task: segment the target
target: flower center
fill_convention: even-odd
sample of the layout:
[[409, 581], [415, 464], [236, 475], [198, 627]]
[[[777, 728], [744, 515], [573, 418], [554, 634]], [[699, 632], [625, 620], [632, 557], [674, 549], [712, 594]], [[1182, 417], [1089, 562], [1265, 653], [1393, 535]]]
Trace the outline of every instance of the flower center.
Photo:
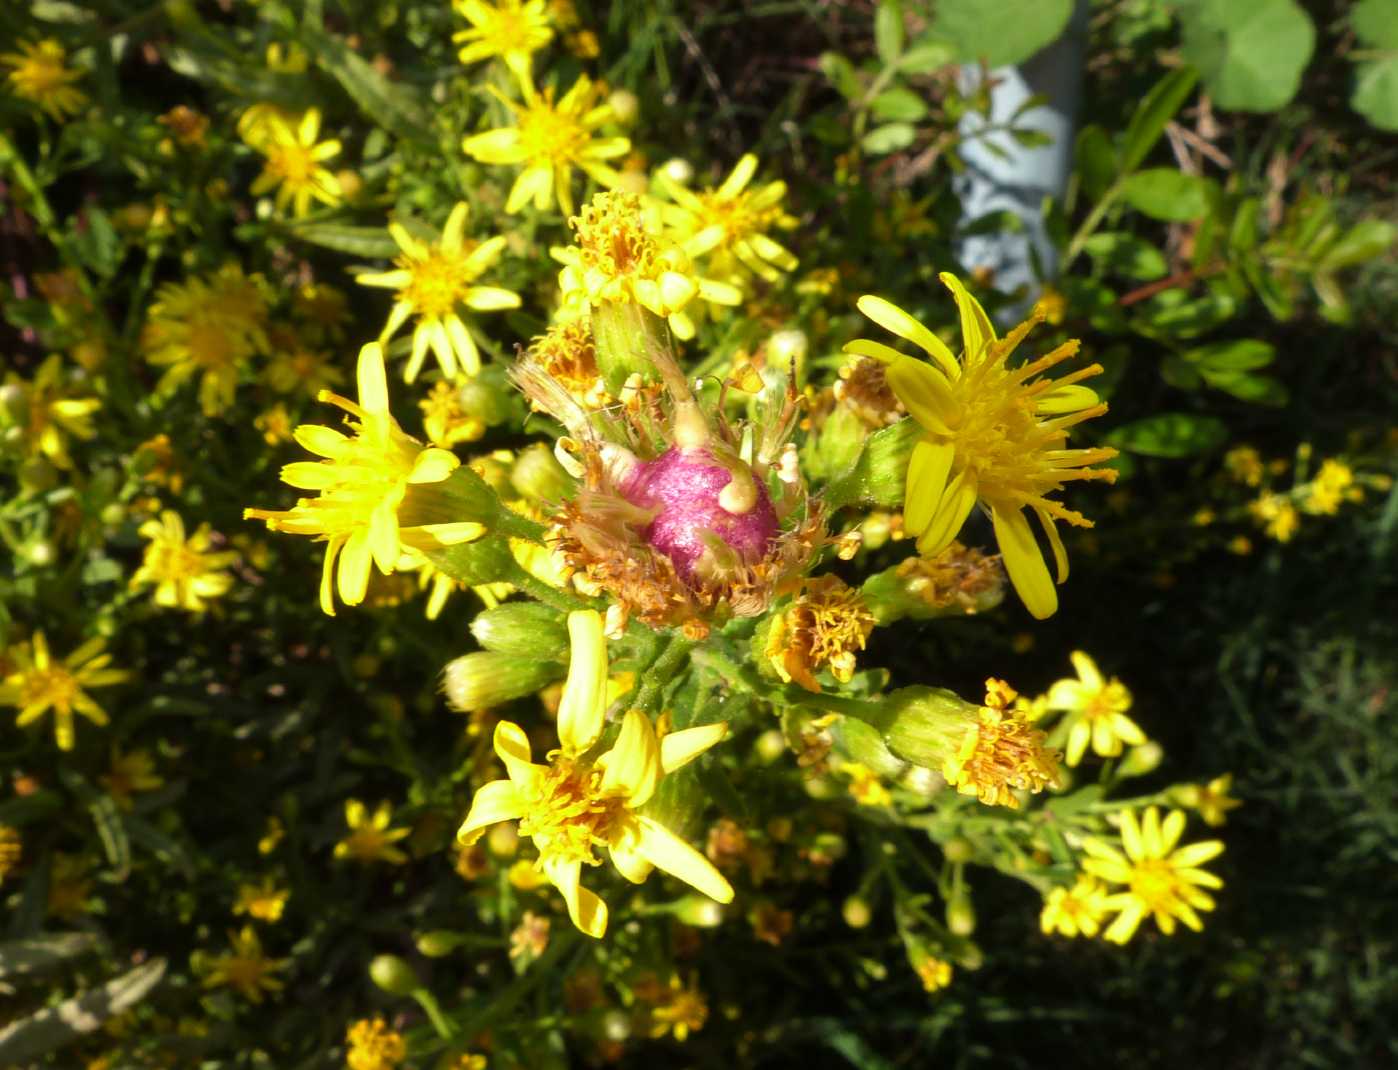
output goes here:
[[646, 231], [641, 218], [639, 200], [633, 196], [612, 193], [595, 198], [572, 222], [577, 232], [582, 264], [588, 271], [595, 271], [609, 278], [637, 277], [644, 278], [652, 275], [656, 251], [656, 242]]
[[465, 259], [472, 249], [467, 245], [459, 255], [450, 255], [435, 249], [422, 259], [400, 257], [397, 264], [411, 273], [412, 278], [402, 291], [402, 299], [411, 304], [420, 315], [427, 318], [440, 318], [449, 315], [462, 300], [473, 279], [465, 267]]
[[588, 140], [587, 133], [575, 119], [556, 110], [546, 103], [541, 103], [527, 109], [520, 118], [519, 127], [521, 140], [530, 160], [536, 162], [546, 161], [555, 165], [575, 159]]
[[287, 184], [294, 186], [309, 184], [317, 168], [317, 163], [311, 149], [298, 143], [277, 145], [270, 149], [267, 165], [269, 170]]
[[74, 698], [80, 693], [80, 686], [75, 677], [64, 668], [54, 666], [48, 669], [35, 671], [25, 675], [23, 705], [28, 706], [38, 702], [50, 705], [61, 711], [71, 711]]
[[236, 356], [232, 342], [232, 337], [226, 327], [209, 323], [193, 324], [189, 327], [188, 348], [194, 362], [206, 368], [214, 369], [228, 367], [236, 362]]
[[550, 768], [536, 788], [527, 811], [520, 821], [519, 832], [534, 839], [541, 858], [598, 865], [593, 848], [612, 841], [620, 827], [628, 818], [624, 797], [602, 792], [602, 772], [584, 763], [555, 754]]
[[1171, 864], [1165, 859], [1148, 859], [1135, 864], [1132, 871], [1130, 885], [1132, 894], [1142, 901], [1153, 912], [1168, 912], [1178, 897], [1179, 881]]

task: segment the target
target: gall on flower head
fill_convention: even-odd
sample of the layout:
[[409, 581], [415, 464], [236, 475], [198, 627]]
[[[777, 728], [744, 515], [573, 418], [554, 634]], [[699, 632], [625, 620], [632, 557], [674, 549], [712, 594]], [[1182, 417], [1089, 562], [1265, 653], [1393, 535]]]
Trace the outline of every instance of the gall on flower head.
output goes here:
[[609, 593], [627, 616], [634, 615], [652, 627], [682, 627], [695, 638], [707, 633], [711, 620], [761, 615], [777, 595], [793, 590], [824, 536], [822, 512], [804, 488], [788, 438], [796, 422], [798, 398], [793, 387], [762, 392], [751, 421], [733, 426], [723, 414], [730, 383], [724, 383], [711, 411], [697, 400], [667, 345], [645, 346], [664, 387], [651, 389], [634, 374], [612, 406], [592, 411], [531, 352], [517, 364], [513, 376], [534, 407], [555, 417], [567, 429], [555, 452], [581, 483], [575, 497], [560, 504], [549, 536], [584, 586]]

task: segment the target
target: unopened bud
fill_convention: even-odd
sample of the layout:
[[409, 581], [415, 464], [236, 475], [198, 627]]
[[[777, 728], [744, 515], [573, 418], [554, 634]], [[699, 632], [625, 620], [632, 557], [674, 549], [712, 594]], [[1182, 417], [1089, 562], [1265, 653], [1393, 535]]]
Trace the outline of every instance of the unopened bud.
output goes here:
[[481, 651], [461, 656], [449, 662], [444, 671], [442, 689], [450, 706], [461, 713], [487, 709], [531, 694], [563, 675], [562, 667], [556, 662], [503, 654], [492, 651]]
[[591, 321], [598, 370], [608, 391], [615, 396], [619, 395], [630, 377], [638, 374], [641, 382], [655, 381], [660, 375], [651, 354], [668, 352], [670, 347], [668, 328], [663, 319], [634, 301], [612, 302], [601, 302], [592, 312]]
[[1149, 774], [1159, 767], [1164, 757], [1164, 749], [1155, 741], [1147, 741], [1128, 750], [1118, 766], [1118, 774], [1124, 777], [1136, 777]]
[[475, 586], [509, 580], [516, 575], [517, 563], [506, 538], [496, 533], [471, 541], [429, 552], [428, 557], [434, 567], [465, 586]]
[[57, 557], [57, 552], [53, 543], [46, 539], [36, 539], [24, 547], [23, 553], [29, 564], [37, 568], [44, 568], [53, 564]]
[[475, 376], [467, 380], [458, 387], [458, 397], [465, 413], [489, 426], [496, 426], [506, 422], [514, 415], [519, 404], [517, 392], [510, 386], [504, 367], [488, 364]]
[[959, 936], [970, 936], [976, 929], [976, 915], [972, 904], [966, 896], [958, 895], [948, 902], [946, 912], [946, 922], [950, 931]]
[[576, 487], [576, 480], [565, 471], [555, 457], [552, 449], [543, 443], [539, 443], [520, 451], [510, 475], [511, 486], [526, 498], [539, 503], [555, 504], [572, 497]]
[[855, 895], [847, 898], [842, 905], [842, 916], [847, 926], [853, 929], [862, 929], [868, 926], [872, 919], [872, 909], [867, 900], [861, 896]]
[[610, 107], [617, 123], [623, 127], [632, 127], [638, 118], [640, 105], [639, 100], [635, 94], [625, 89], [616, 89], [608, 96], [607, 103]]
[[617, 1043], [625, 1042], [631, 1035], [632, 1027], [630, 1017], [621, 1010], [614, 1009], [606, 1012], [602, 1020], [602, 1030], [605, 1037], [610, 1041]]
[[660, 169], [665, 178], [680, 185], [688, 185], [694, 178], [694, 169], [689, 162], [676, 156], [665, 162]]
[[880, 778], [892, 780], [901, 775], [907, 767], [907, 763], [900, 759], [889, 749], [878, 729], [868, 723], [852, 717], [842, 717], [831, 729], [837, 745], [852, 760], [865, 767]]
[[379, 955], [372, 960], [369, 967], [369, 975], [374, 984], [384, 991], [394, 995], [403, 996], [410, 995], [421, 987], [421, 983], [411, 966], [403, 959], [394, 955]]
[[415, 941], [417, 949], [422, 955], [431, 958], [443, 957], [452, 953], [463, 943], [463, 935], [447, 930], [434, 930], [419, 935]]
[[471, 633], [485, 650], [501, 654], [556, 662], [569, 646], [567, 626], [558, 611], [542, 604], [531, 602], [509, 602], [481, 612], [475, 617], [470, 626]]
[[765, 764], [770, 764], [783, 756], [787, 749], [787, 743], [781, 731], [776, 729], [769, 729], [761, 734], [756, 741], [754, 749], [759, 759]]
[[676, 917], [685, 924], [698, 928], [715, 928], [723, 922], [725, 912], [722, 905], [704, 895], [688, 895], [674, 904], [674, 912]]
[[971, 861], [974, 856], [974, 848], [971, 842], [961, 837], [952, 837], [942, 844], [942, 851], [945, 858], [948, 862], [959, 864]]
[[946, 689], [915, 686], [896, 690], [885, 697], [878, 716], [886, 744], [894, 755], [917, 766], [938, 770], [948, 756], [955, 753], [968, 728], [975, 724], [980, 709]]

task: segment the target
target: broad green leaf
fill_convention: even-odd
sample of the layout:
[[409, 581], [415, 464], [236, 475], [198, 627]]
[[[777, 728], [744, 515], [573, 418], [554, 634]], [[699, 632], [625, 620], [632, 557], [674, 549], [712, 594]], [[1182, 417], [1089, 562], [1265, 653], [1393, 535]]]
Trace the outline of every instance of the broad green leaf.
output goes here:
[[1167, 168], [1152, 168], [1127, 176], [1122, 187], [1123, 198], [1132, 206], [1155, 219], [1170, 221], [1187, 221], [1202, 216], [1208, 208], [1208, 188], [1206, 179]]
[[905, 35], [902, 6], [900, 0], [880, 0], [875, 13], [874, 27], [875, 45], [879, 57], [885, 65], [891, 66], [895, 64], [903, 50], [905, 42]]
[[1256, 339], [1241, 339], [1213, 343], [1196, 347], [1182, 354], [1183, 359], [1194, 365], [1205, 375], [1249, 371], [1269, 365], [1275, 359], [1276, 351], [1270, 343]]
[[900, 150], [912, 144], [916, 136], [916, 130], [911, 124], [904, 122], [896, 122], [877, 127], [867, 133], [862, 140], [863, 149], [872, 154], [881, 155]]
[[1123, 172], [1134, 171], [1144, 160], [1161, 136], [1166, 126], [1187, 100], [1197, 80], [1197, 74], [1191, 67], [1170, 72], [1153, 86], [1134, 111], [1123, 136], [1120, 167]]
[[1217, 327], [1232, 317], [1237, 310], [1237, 301], [1226, 293], [1212, 292], [1196, 299], [1189, 299], [1180, 291], [1171, 291], [1143, 304], [1141, 324], [1148, 331], [1167, 336], [1179, 338], [1195, 337]]
[[123, 243], [113, 224], [105, 213], [94, 206], [86, 206], [75, 219], [72, 248], [84, 265], [102, 277], [109, 278], [116, 272], [123, 255]]
[[23, 1065], [68, 1045], [101, 1027], [104, 1022], [136, 1005], [163, 977], [166, 967], [166, 959], [156, 958], [91, 991], [13, 1022], [0, 1032], [0, 1064], [11, 1066]]
[[932, 31], [954, 44], [959, 59], [965, 62], [985, 61], [991, 67], [1020, 63], [1053, 41], [1061, 34], [1072, 12], [1074, 0], [937, 0]]
[[1195, 0], [1179, 9], [1183, 28], [1182, 51], [1185, 59], [1197, 67], [1215, 103], [1221, 108], [1259, 112], [1275, 111], [1290, 101], [1299, 87], [1301, 75], [1313, 52], [1316, 32], [1310, 16], [1293, 0]]
[[915, 123], [925, 118], [928, 112], [927, 104], [920, 95], [905, 87], [896, 87], [879, 94], [871, 103], [871, 112], [879, 122], [904, 122]]
[[356, 226], [328, 223], [301, 223], [287, 229], [292, 236], [315, 245], [367, 259], [391, 259], [401, 251], [385, 228]]
[[1094, 124], [1086, 126], [1078, 133], [1075, 149], [1075, 163], [1083, 194], [1089, 203], [1096, 203], [1115, 180], [1118, 174], [1116, 157], [1109, 135], [1102, 127]]
[[1356, 69], [1356, 82], [1350, 105], [1378, 129], [1398, 132], [1398, 54], [1383, 59], [1361, 63]]
[[1192, 391], [1200, 388], [1203, 384], [1203, 378], [1194, 367], [1177, 355], [1170, 354], [1163, 359], [1160, 366], [1161, 377], [1168, 384], [1179, 389]]
[[1161, 413], [1118, 428], [1104, 437], [1107, 443], [1120, 449], [1144, 455], [1165, 458], [1182, 458], [1216, 448], [1228, 439], [1227, 427], [1215, 417], [1182, 413]]
[[1360, 0], [1350, 10], [1350, 26], [1365, 49], [1398, 50], [1398, 8], [1392, 0]]
[[956, 61], [954, 49], [946, 42], [934, 39], [931, 35], [925, 35], [916, 41], [901, 56], [897, 65], [899, 70], [907, 74], [914, 75], [930, 73], [941, 69]]
[[97, 950], [102, 944], [95, 934], [82, 932], [52, 934], [0, 943], [0, 978], [10, 981], [47, 973], [73, 959]]
[[1208, 385], [1247, 402], [1277, 407], [1285, 406], [1289, 400], [1287, 388], [1276, 378], [1266, 375], [1259, 375], [1245, 371], [1213, 374], [1205, 373], [1204, 378]]
[[1121, 232], [1096, 233], [1084, 243], [1084, 249], [1110, 272], [1145, 281], [1161, 278], [1167, 273], [1168, 267], [1164, 255], [1151, 244], [1132, 234]]
[[1321, 257], [1319, 263], [1324, 269], [1331, 270], [1351, 266], [1377, 258], [1390, 250], [1398, 239], [1398, 225], [1383, 220], [1369, 219], [1355, 224], [1330, 246]]
[[840, 94], [850, 100], [854, 100], [862, 95], [863, 90], [853, 65], [841, 54], [834, 52], [826, 52], [819, 58], [819, 66], [826, 77]]

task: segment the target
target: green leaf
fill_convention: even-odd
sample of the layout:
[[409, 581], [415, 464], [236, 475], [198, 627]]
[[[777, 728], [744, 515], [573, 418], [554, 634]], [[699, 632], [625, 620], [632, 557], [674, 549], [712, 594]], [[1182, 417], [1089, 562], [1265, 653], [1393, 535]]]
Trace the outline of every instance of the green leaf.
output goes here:
[[1195, 368], [1177, 355], [1170, 354], [1163, 359], [1160, 366], [1161, 377], [1167, 384], [1182, 390], [1198, 390], [1203, 384], [1203, 378]]
[[1289, 400], [1289, 393], [1286, 387], [1274, 377], [1242, 371], [1213, 374], [1205, 373], [1204, 377], [1209, 386], [1227, 393], [1243, 401], [1275, 407], [1285, 406]]
[[461, 584], [472, 586], [511, 580], [519, 570], [506, 538], [498, 534], [490, 534], [474, 541], [437, 550], [427, 551], [426, 555], [435, 567]]
[[1228, 434], [1226, 426], [1214, 417], [1182, 413], [1161, 413], [1118, 428], [1104, 437], [1107, 443], [1120, 449], [1144, 455], [1165, 458], [1182, 458], [1216, 448], [1227, 440]]
[[0, 1064], [15, 1066], [30, 1062], [67, 1045], [96, 1030], [107, 1020], [120, 1014], [138, 1003], [163, 977], [166, 967], [166, 959], [155, 958], [98, 988], [14, 1022], [0, 1032]]
[[819, 59], [820, 69], [838, 92], [847, 99], [854, 100], [862, 95], [863, 90], [853, 65], [841, 54], [834, 52], [825, 52]]
[[415, 95], [392, 83], [366, 60], [348, 47], [342, 40], [313, 27], [303, 26], [301, 32], [303, 46], [321, 68], [335, 79], [366, 116], [376, 124], [400, 136], [425, 140], [428, 135], [428, 124]]
[[296, 238], [321, 247], [367, 259], [392, 259], [401, 251], [385, 228], [379, 227], [354, 226], [328, 223], [301, 223], [288, 228], [290, 235]]
[[1398, 54], [1375, 61], [1360, 63], [1357, 68], [1355, 88], [1351, 97], [1351, 106], [1376, 128], [1388, 131], [1398, 131]]
[[1084, 244], [1085, 250], [1109, 272], [1144, 281], [1154, 280], [1166, 275], [1168, 268], [1164, 255], [1151, 244], [1132, 234], [1121, 232], [1106, 232], [1092, 235]]
[[123, 255], [123, 246], [120, 236], [106, 214], [95, 206], [86, 206], [78, 217], [74, 227], [72, 246], [82, 264], [104, 278], [109, 278], [116, 272]]
[[921, 96], [909, 89], [902, 87], [896, 87], [878, 95], [871, 103], [871, 113], [879, 122], [902, 122], [915, 123], [925, 118], [928, 113], [928, 106]]
[[1116, 157], [1109, 134], [1100, 126], [1094, 124], [1083, 127], [1077, 138], [1075, 149], [1075, 163], [1084, 196], [1092, 203], [1096, 203], [1115, 180], [1118, 174]]
[[863, 149], [872, 154], [881, 155], [900, 150], [912, 144], [916, 136], [916, 129], [907, 122], [896, 122], [877, 127], [867, 133], [862, 140]]
[[900, 0], [881, 0], [875, 12], [874, 29], [875, 45], [879, 57], [885, 65], [894, 65], [902, 52], [905, 44], [905, 34], [902, 7]]
[[1398, 225], [1386, 221], [1370, 219], [1362, 221], [1351, 227], [1328, 248], [1319, 259], [1318, 267], [1327, 270], [1334, 270], [1372, 260], [1388, 252], [1398, 238]]
[[1398, 9], [1391, 0], [1360, 0], [1350, 10], [1350, 25], [1356, 36], [1366, 49], [1398, 50]]
[[1155, 168], [1138, 172], [1127, 177], [1123, 184], [1122, 195], [1131, 206], [1153, 218], [1166, 221], [1184, 221], [1200, 218], [1208, 208], [1208, 187], [1206, 179], [1167, 168]]
[[1199, 68], [1206, 87], [1220, 108], [1269, 113], [1289, 103], [1299, 87], [1301, 75], [1311, 56], [1315, 42], [1315, 27], [1306, 12], [1293, 0], [1197, 0], [1180, 8], [1183, 29], [1182, 50], [1185, 59]]
[[1053, 41], [1061, 34], [1072, 12], [1074, 0], [939, 0], [935, 5], [934, 32], [952, 43], [959, 59], [965, 62], [985, 61], [991, 67], [1014, 64], [1028, 58]]
[[1217, 327], [1232, 317], [1238, 308], [1236, 300], [1224, 292], [1214, 292], [1193, 300], [1185, 299], [1182, 291], [1172, 291], [1147, 302], [1143, 311], [1142, 325], [1154, 333], [1177, 338], [1195, 337]]
[[1241, 339], [1218, 342], [1196, 347], [1182, 354], [1183, 359], [1196, 366], [1205, 377], [1216, 374], [1250, 371], [1269, 365], [1275, 358], [1275, 348], [1269, 343], [1255, 339]]
[[931, 73], [943, 68], [956, 61], [955, 52], [948, 43], [936, 39], [931, 35], [924, 35], [902, 54], [897, 65], [900, 71], [912, 75]]
[[0, 977], [9, 981], [51, 972], [72, 959], [94, 952], [102, 945], [95, 933], [75, 932], [38, 936], [33, 938], [9, 941], [0, 945]]
[[1189, 67], [1169, 73], [1154, 85], [1134, 111], [1123, 136], [1120, 167], [1123, 172], [1134, 171], [1144, 160], [1161, 136], [1166, 126], [1187, 100], [1197, 80], [1197, 73]]

